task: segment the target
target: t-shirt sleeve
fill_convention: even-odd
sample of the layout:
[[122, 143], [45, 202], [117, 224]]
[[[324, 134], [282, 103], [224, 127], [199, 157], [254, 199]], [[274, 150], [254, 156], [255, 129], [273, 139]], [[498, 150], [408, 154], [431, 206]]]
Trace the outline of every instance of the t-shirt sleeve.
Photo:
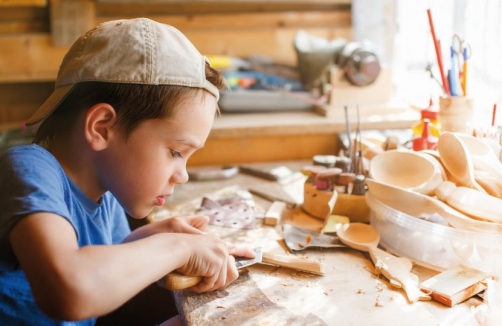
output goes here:
[[62, 172], [59, 166], [43, 153], [39, 151], [27, 150], [21, 148], [9, 154], [0, 156], [0, 184], [8, 196], [0, 196], [0, 238], [6, 236], [17, 222], [24, 216], [41, 211], [57, 214], [68, 219], [70, 215], [68, 208], [65, 202], [65, 197], [69, 196], [68, 191], [65, 187], [62, 177]]

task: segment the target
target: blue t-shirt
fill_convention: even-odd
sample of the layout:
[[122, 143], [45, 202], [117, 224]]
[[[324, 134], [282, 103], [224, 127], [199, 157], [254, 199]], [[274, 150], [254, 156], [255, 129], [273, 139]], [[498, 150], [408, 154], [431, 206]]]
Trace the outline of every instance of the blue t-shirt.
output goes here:
[[81, 191], [67, 176], [55, 157], [40, 146], [33, 144], [11, 148], [0, 155], [0, 187], [1, 191], [0, 202], [0, 325], [94, 325], [95, 319], [77, 322], [67, 322], [54, 320], [43, 314], [36, 305], [30, 286], [23, 271], [20, 267], [9, 242], [9, 233], [17, 222], [26, 215], [37, 212], [49, 212], [57, 214], [68, 220], [74, 228], [79, 246], [113, 244], [119, 243], [131, 232], [124, 211], [112, 194], [108, 192], [104, 194], [99, 203], [94, 202]]

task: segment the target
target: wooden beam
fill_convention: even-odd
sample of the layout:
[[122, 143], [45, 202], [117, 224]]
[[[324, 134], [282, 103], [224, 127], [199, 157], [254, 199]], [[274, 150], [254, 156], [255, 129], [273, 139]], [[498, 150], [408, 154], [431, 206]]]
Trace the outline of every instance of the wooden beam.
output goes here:
[[53, 47], [50, 34], [22, 34], [20, 35], [5, 35], [0, 38], [0, 47], [1, 51], [0, 60], [0, 83], [17, 82], [52, 81], [56, 79], [58, 69], [64, 55], [68, 49], [64, 47], [59, 48]]
[[48, 8], [32, 7], [0, 7], [0, 21], [5, 21], [28, 20], [47, 20], [48, 22], [49, 17], [48, 12]]
[[337, 135], [334, 131], [332, 134], [328, 134], [284, 135], [258, 136], [234, 138], [214, 138], [210, 135], [204, 147], [196, 152], [190, 159], [188, 163], [191, 166], [230, 164], [277, 161], [311, 159], [314, 155], [323, 154], [336, 154], [339, 147]]
[[0, 0], [0, 6], [11, 6], [15, 7], [24, 6], [46, 6], [47, 4], [47, 0]]
[[[233, 31], [251, 29], [286, 28], [323, 28], [328, 29], [332, 28], [351, 27], [351, 13], [349, 9], [342, 11], [330, 11], [326, 12], [318, 11], [296, 12], [288, 12], [246, 13], [224, 14], [188, 15], [152, 15], [148, 17], [159, 22], [171, 25], [181, 30], [193, 30], [197, 29], [212, 30], [216, 29]], [[119, 19], [124, 19], [138, 17], [131, 12], [132, 16], [114, 14], [116, 15], [106, 16], [99, 15], [96, 18], [96, 23]]]
[[49, 11], [47, 7], [0, 7], [0, 34], [27, 33], [49, 33]]
[[187, 14], [191, 15], [202, 14], [228, 13], [277, 12], [292, 11], [333, 11], [350, 9], [351, 5], [351, 0], [342, 0], [324, 1], [320, 0], [306, 1], [200, 1], [132, 1], [128, 1], [98, 0], [96, 4], [99, 15], [107, 16], [118, 15], [134, 15], [135, 17], [167, 14], [173, 15], [178, 14]]

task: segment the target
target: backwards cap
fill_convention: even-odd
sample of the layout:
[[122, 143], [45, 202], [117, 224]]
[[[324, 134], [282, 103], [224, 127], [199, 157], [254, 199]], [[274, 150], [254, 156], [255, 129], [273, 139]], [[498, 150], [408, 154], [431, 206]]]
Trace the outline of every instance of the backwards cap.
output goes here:
[[176, 28], [145, 18], [110, 21], [101, 24], [84, 34], [74, 43], [65, 56], [59, 69], [54, 91], [25, 124], [33, 125], [42, 121], [52, 113], [78, 83], [92, 81], [152, 85], [174, 85], [192, 87], [205, 89], [219, 99], [219, 90], [206, 79], [205, 71], [206, 57], [202, 56], [190, 41]]

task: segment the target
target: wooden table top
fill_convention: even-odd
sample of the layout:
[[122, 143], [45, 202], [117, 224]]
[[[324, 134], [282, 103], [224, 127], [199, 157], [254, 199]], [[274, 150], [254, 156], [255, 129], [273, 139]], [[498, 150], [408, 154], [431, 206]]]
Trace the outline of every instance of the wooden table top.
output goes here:
[[[208, 231], [217, 234], [227, 241], [256, 247], [261, 246], [264, 251], [320, 260], [324, 266], [324, 275], [320, 276], [264, 264], [256, 264], [241, 270], [239, 278], [227, 288], [210, 293], [196, 294], [185, 291], [173, 291], [181, 318], [188, 325], [310, 325], [452, 325], [469, 316], [471, 307], [483, 303], [477, 296], [453, 307], [448, 307], [433, 301], [420, 301], [410, 305], [403, 290], [392, 287], [385, 277], [375, 275], [373, 264], [369, 255], [349, 248], [311, 249], [290, 253], [282, 240], [281, 226], [267, 226], [260, 223], [253, 229], [249, 230], [210, 226]], [[303, 190], [303, 179], [283, 186], [275, 182], [247, 175], [239, 174], [231, 179], [208, 181], [191, 181], [175, 189], [174, 197], [167, 202], [164, 208], [153, 213], [149, 218], [150, 223], [170, 216], [193, 213], [200, 205], [201, 196], [229, 186], [238, 186], [244, 189], [257, 186], [272, 193], [281, 194], [286, 193], [296, 200]], [[305, 228], [319, 230], [323, 222], [306, 214], [299, 205], [294, 208], [289, 208], [281, 221]], [[439, 273], [416, 264], [412, 270], [421, 282]], [[264, 211], [271, 205], [271, 201], [255, 196], [256, 211]], [[289, 164], [292, 169], [299, 168], [305, 162]]]

